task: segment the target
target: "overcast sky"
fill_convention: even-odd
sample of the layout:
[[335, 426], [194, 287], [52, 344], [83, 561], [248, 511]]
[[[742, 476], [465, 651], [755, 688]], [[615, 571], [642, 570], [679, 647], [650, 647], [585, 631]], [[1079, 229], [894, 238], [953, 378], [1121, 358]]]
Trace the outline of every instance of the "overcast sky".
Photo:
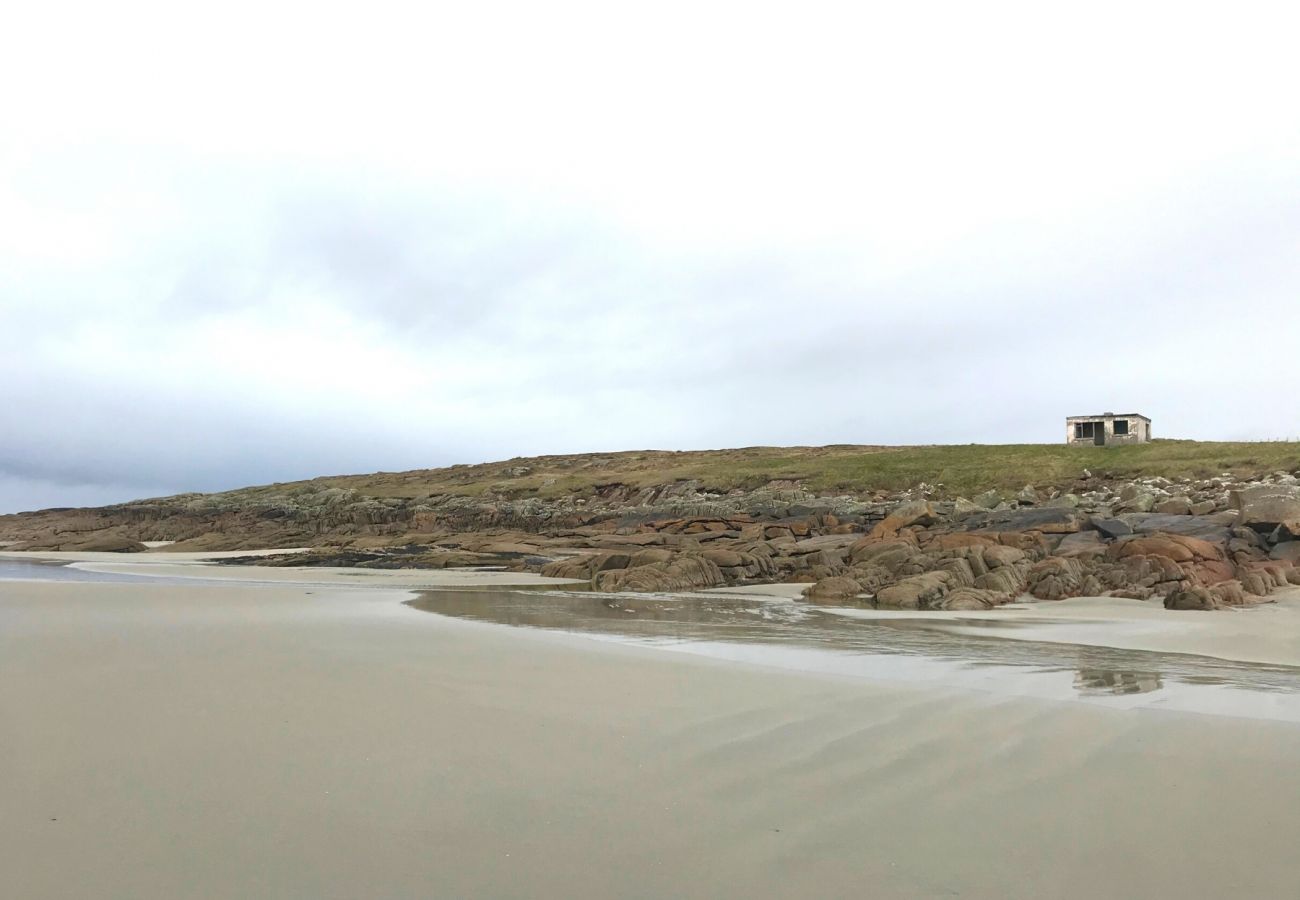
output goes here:
[[1231, 439], [1300, 437], [1300, 70], [1293, 4], [859, 3], [305, 3], [32, 3], [6, 13], [0, 58], [0, 511], [102, 502], [327, 474], [415, 468], [554, 452], [788, 444], [1060, 441], [1064, 415], [1108, 410], [1145, 412], [1160, 436]]

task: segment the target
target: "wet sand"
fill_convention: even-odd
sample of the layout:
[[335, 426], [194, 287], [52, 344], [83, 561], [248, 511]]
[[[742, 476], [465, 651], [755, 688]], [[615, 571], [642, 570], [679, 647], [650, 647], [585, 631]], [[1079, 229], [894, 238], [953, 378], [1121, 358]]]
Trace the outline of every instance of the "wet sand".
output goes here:
[[225, 566], [209, 562], [225, 558], [293, 554], [302, 549], [284, 549], [183, 553], [159, 551], [130, 554], [73, 551], [21, 552], [0, 552], [0, 561], [31, 562], [40, 561], [70, 565], [86, 572], [149, 577], [171, 580], [189, 578], [207, 581], [225, 581], [235, 583], [276, 583], [326, 585], [370, 585], [389, 588], [413, 588], [519, 586], [577, 584], [573, 580], [549, 578], [528, 572], [506, 572], [486, 568], [464, 569], [403, 569], [389, 570], [342, 567], [303, 567]]
[[434, 614], [519, 627], [555, 630], [591, 638], [805, 673], [851, 676], [881, 685], [898, 684], [977, 690], [995, 694], [1090, 703], [1115, 708], [1148, 708], [1300, 723], [1300, 667], [1237, 661], [1188, 653], [1165, 653], [1054, 641], [1004, 639], [1028, 626], [1003, 619], [960, 623], [923, 613], [877, 617], [845, 616], [844, 611], [790, 601], [762, 600], [723, 594], [687, 595], [640, 595], [558, 591], [446, 589], [422, 592], [409, 606]]
[[1300, 823], [1300, 728], [1293, 724], [1055, 702], [788, 672], [428, 615], [402, 605], [406, 592], [298, 585], [69, 584], [0, 582], [0, 863], [7, 895], [26, 898], [431, 897], [1025, 897], [1292, 897], [1300, 878], [1292, 837]]

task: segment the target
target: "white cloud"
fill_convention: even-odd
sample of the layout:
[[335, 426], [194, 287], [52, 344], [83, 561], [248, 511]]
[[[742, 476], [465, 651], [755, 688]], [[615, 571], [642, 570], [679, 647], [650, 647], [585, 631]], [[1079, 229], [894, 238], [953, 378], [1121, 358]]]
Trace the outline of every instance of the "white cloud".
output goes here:
[[0, 159], [0, 474], [60, 503], [89, 483], [153, 492], [562, 450], [826, 442], [1056, 440], [1063, 413], [1131, 405], [1155, 417], [1161, 435], [1234, 438], [1300, 432], [1300, 398], [1286, 390], [1289, 354], [1300, 341], [1300, 112], [1290, 97], [1300, 66], [1289, 45], [1296, 16], [1282, 3], [1200, 8], [1192, 4], [1097, 4], [1084, 11], [1030, 4], [663, 4], [641, 9], [605, 4], [367, 5], [232, 4], [202, 12], [169, 4], [38, 5], [21, 10], [0, 41], [7, 124]]

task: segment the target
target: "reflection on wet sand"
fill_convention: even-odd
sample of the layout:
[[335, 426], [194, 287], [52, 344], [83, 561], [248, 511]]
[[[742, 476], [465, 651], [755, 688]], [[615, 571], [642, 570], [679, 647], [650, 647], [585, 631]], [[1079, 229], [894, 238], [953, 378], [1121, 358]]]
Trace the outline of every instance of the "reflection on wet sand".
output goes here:
[[1160, 674], [1156, 672], [1122, 671], [1116, 670], [1081, 668], [1076, 673], [1074, 681], [1075, 688], [1082, 694], [1095, 693], [1125, 694], [1144, 693], [1160, 690], [1163, 685]]
[[157, 583], [152, 577], [124, 574], [114, 574], [84, 571], [66, 563], [41, 559], [23, 560], [6, 559], [0, 558], [0, 581], [18, 580], [27, 581], [31, 580], [88, 583]]
[[874, 677], [922, 670], [926, 680], [937, 680], [936, 665], [962, 682], [977, 674], [981, 684], [1010, 679], [1068, 675], [1074, 692], [1084, 697], [1157, 693], [1171, 686], [1206, 686], [1300, 697], [1300, 669], [1230, 661], [1207, 657], [998, 638], [998, 632], [1016, 624], [994, 622], [985, 634], [955, 633], [951, 621], [936, 617], [873, 619], [848, 618], [801, 602], [714, 595], [676, 596], [595, 593], [439, 590], [422, 593], [411, 607], [444, 615], [516, 626], [598, 635], [640, 643], [689, 649], [748, 661]]

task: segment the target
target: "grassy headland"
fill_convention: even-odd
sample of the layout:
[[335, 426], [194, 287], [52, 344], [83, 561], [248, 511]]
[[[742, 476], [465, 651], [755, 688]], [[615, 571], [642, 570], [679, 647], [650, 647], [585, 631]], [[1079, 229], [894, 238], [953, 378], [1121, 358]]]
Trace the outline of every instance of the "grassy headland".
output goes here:
[[499, 462], [395, 473], [330, 477], [240, 490], [237, 494], [278, 493], [337, 488], [376, 498], [440, 495], [556, 498], [567, 495], [586, 495], [612, 484], [646, 487], [681, 481], [696, 481], [711, 490], [754, 489], [773, 481], [798, 481], [815, 494], [861, 494], [908, 489], [922, 482], [941, 487], [945, 496], [969, 495], [990, 489], [1016, 489], [1028, 484], [1045, 487], [1073, 484], [1087, 470], [1097, 477], [1121, 479], [1148, 476], [1204, 478], [1227, 472], [1245, 475], [1300, 468], [1300, 442], [1209, 442], [1158, 440], [1147, 444], [1108, 448], [1055, 445], [991, 445], [764, 447], [701, 451], [644, 451], [522, 458]]

